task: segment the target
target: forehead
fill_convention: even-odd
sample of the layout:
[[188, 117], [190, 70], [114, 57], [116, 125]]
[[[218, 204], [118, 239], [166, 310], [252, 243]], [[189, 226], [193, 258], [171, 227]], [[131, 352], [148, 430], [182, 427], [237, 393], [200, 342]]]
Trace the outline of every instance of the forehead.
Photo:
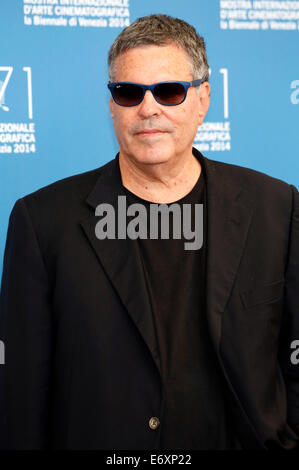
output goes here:
[[170, 44], [163, 46], [158, 46], [152, 45], [133, 48], [122, 53], [115, 59], [115, 81], [128, 81], [146, 84], [169, 80], [176, 80], [187, 81], [192, 80], [193, 76], [191, 70], [191, 62], [186, 52], [180, 47], [174, 44]]

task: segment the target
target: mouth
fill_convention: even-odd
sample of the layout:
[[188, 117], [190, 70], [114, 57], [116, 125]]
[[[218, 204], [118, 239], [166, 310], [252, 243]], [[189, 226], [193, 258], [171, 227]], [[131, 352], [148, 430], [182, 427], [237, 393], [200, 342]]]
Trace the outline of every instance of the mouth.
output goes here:
[[165, 132], [158, 129], [145, 129], [137, 133], [138, 136], [146, 137], [155, 136], [161, 135], [165, 133]]

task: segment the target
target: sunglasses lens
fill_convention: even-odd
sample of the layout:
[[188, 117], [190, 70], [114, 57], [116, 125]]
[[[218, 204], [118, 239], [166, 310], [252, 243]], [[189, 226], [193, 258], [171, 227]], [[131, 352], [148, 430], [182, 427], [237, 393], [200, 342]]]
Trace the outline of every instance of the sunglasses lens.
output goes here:
[[170, 105], [175, 105], [179, 104], [184, 100], [185, 96], [185, 89], [183, 85], [179, 83], [164, 83], [158, 85], [154, 88], [154, 92], [157, 99], [161, 104]]
[[140, 103], [143, 93], [143, 91], [141, 87], [137, 85], [131, 84], [119, 84], [121, 85], [116, 85], [113, 89], [113, 96], [115, 100], [119, 105], [129, 106], [136, 105], [139, 101]]

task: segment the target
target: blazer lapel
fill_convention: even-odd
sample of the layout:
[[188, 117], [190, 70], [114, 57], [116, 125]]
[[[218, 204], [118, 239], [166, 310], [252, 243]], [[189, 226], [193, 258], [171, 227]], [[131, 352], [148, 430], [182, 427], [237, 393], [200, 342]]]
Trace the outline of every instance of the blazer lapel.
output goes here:
[[245, 189], [225, 175], [222, 169], [224, 164], [207, 159], [198, 152], [194, 151], [201, 164], [206, 177], [207, 195], [207, 200], [206, 275], [206, 311], [210, 334], [220, 365], [232, 397], [231, 406], [236, 419], [235, 423], [236, 429], [245, 444], [245, 448], [265, 448], [256, 431], [231, 382], [229, 375], [229, 364], [225, 364], [220, 353], [220, 345], [222, 326], [222, 317], [232, 290], [246, 242], [253, 215], [254, 205]]
[[206, 300], [207, 316], [212, 340], [218, 354], [221, 332], [222, 315], [224, 311], [232, 289], [242, 254], [244, 250], [253, 212], [253, 205], [249, 196], [243, 188], [234, 181], [227, 180], [222, 169], [223, 164], [204, 158], [196, 149], [194, 153], [200, 161], [206, 180], [207, 207], [206, 268]]
[[[128, 238], [122, 239], [109, 239], [99, 240], [96, 236], [95, 231], [96, 223], [100, 220], [94, 214], [81, 222], [84, 231], [107, 275], [110, 279], [123, 304], [143, 338], [150, 352], [160, 373], [160, 361], [150, 302], [145, 280], [137, 242]], [[101, 203], [107, 203], [112, 205], [117, 213], [118, 201], [118, 196], [126, 196], [121, 181], [121, 176], [119, 168], [118, 154], [116, 158], [104, 166], [95, 186], [86, 200], [87, 204], [94, 209]]]

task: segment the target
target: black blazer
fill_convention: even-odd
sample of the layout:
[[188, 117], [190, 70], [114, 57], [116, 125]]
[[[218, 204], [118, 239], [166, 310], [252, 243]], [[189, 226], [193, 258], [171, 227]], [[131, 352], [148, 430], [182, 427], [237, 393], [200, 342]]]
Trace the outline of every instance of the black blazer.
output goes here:
[[[117, 156], [114, 160], [95, 170], [59, 181], [18, 200], [11, 213], [6, 245], [0, 302], [1, 338], [5, 343], [5, 365], [1, 367], [0, 392], [4, 417], [1, 427], [2, 447], [22, 449], [58, 448], [69, 449], [158, 449], [161, 426], [152, 430], [149, 425], [150, 417], [162, 417], [164, 394], [161, 383], [159, 354], [151, 310], [136, 240], [98, 240], [95, 235], [95, 207], [104, 201], [117, 206], [117, 195], [124, 195]], [[299, 435], [299, 365], [292, 364], [290, 343], [299, 337], [299, 194], [295, 187], [256, 171], [208, 159], [194, 151], [202, 166], [207, 185], [207, 228], [206, 311], [210, 334], [227, 387], [225, 392], [232, 422], [243, 448], [293, 448], [297, 446]]]

